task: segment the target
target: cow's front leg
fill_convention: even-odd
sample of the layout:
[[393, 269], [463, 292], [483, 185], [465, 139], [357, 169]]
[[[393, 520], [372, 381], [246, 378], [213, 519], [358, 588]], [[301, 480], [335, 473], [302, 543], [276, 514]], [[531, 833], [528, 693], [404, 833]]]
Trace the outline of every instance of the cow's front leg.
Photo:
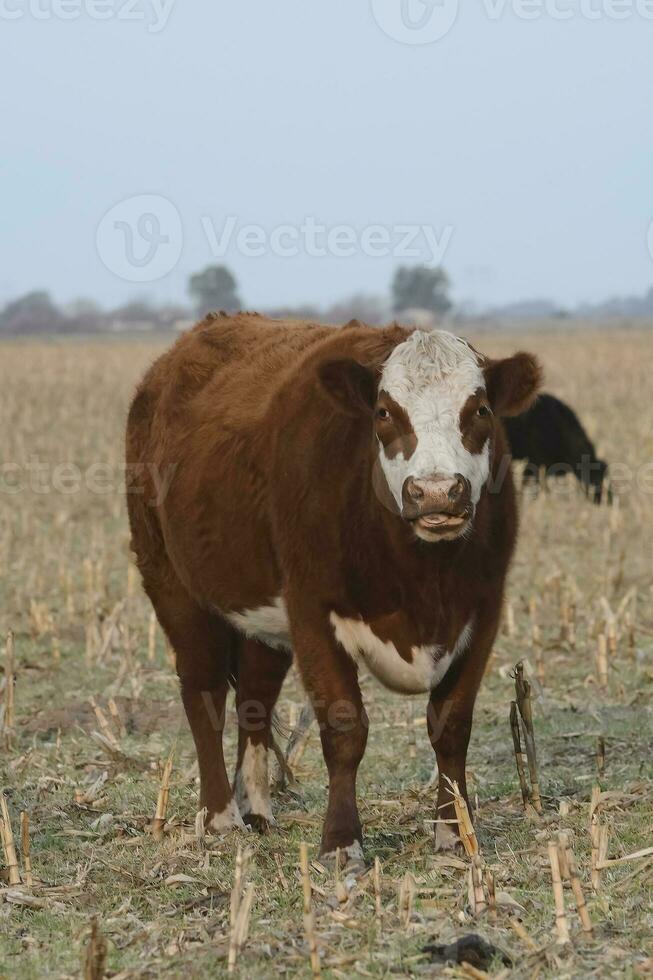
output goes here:
[[438, 687], [431, 694], [427, 712], [427, 720], [429, 736], [436, 755], [438, 770], [438, 789], [436, 823], [436, 850], [458, 849], [460, 842], [450, 781], [455, 781], [470, 810], [466, 784], [466, 759], [472, 724], [474, 706], [478, 690], [491, 648], [491, 642], [477, 643], [454, 665]]
[[304, 615], [293, 631], [297, 661], [305, 688], [314, 709], [318, 723], [323, 752], [329, 776], [328, 801], [320, 848], [320, 861], [334, 861], [338, 848], [344, 861], [359, 866], [363, 865], [362, 830], [356, 800], [356, 783], [357, 771], [364, 754], [368, 730], [368, 719], [363, 705], [355, 664], [335, 639], [330, 623], [323, 621], [307, 623]]

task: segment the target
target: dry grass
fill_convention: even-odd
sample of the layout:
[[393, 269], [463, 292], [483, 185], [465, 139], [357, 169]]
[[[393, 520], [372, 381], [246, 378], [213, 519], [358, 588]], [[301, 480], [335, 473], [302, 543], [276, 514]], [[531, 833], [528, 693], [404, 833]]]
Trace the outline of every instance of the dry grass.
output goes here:
[[[423, 703], [392, 696], [367, 679], [363, 682], [372, 725], [359, 785], [370, 873], [358, 883], [335, 878], [315, 862], [325, 795], [325, 773], [314, 733], [296, 769], [300, 790], [276, 798], [279, 828], [268, 836], [205, 838], [195, 830], [198, 779], [164, 639], [151, 633], [150, 613], [130, 566], [122, 493], [69, 492], [74, 477], [48, 470], [44, 491], [0, 492], [0, 540], [4, 566], [0, 587], [0, 630], [16, 634], [13, 663], [2, 656], [0, 706], [8, 704], [6, 681], [15, 673], [14, 717], [0, 722], [3, 745], [0, 778], [23, 884], [10, 884], [6, 862], [0, 884], [0, 975], [15, 978], [79, 976], [194, 977], [226, 974], [231, 941], [234, 976], [311, 975], [305, 911], [309, 898], [299, 870], [299, 844], [307, 841], [312, 862], [310, 906], [323, 976], [498, 976], [506, 969], [498, 959], [485, 970], [430, 965], [422, 947], [476, 931], [513, 957], [516, 976], [645, 976], [651, 969], [651, 832], [653, 812], [651, 694], [653, 690], [653, 493], [635, 488], [614, 511], [592, 507], [575, 493], [524, 499], [520, 546], [511, 577], [511, 609], [479, 701], [468, 764], [481, 859], [436, 856], [432, 850], [433, 760], [425, 729]], [[147, 342], [110, 342], [6, 345], [0, 348], [0, 397], [4, 462], [110, 466], [95, 478], [119, 488], [124, 413], [135, 379], [157, 350]], [[606, 458], [635, 468], [653, 459], [653, 401], [649, 395], [653, 334], [483, 338], [483, 348], [496, 353], [526, 345], [542, 354], [551, 388], [576, 406]], [[508, 717], [515, 690], [510, 668], [522, 658], [532, 685], [542, 813], [523, 809]], [[295, 713], [303, 698], [294, 679], [285, 689], [282, 714]], [[250, 852], [233, 902], [237, 844]], [[168, 818], [159, 840], [148, 832], [159, 801]], [[596, 671], [600, 635], [606, 636], [607, 679]], [[583, 931], [575, 906], [584, 898], [594, 931]], [[28, 884], [25, 849], [28, 835], [33, 884]], [[161, 777], [174, 747], [170, 780]], [[563, 881], [566, 869], [578, 874], [573, 886]], [[562, 874], [554, 897], [552, 867]], [[233, 717], [228, 746], [233, 760]], [[617, 860], [644, 849], [641, 858]]]

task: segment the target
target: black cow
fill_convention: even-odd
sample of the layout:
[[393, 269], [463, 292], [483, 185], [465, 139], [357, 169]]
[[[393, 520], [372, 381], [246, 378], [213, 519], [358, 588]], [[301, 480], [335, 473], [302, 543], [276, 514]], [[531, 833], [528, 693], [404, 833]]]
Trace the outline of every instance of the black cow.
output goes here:
[[[547, 476], [560, 476], [571, 471], [583, 486], [588, 497], [598, 504], [602, 501], [609, 464], [597, 457], [595, 448], [574, 411], [566, 404], [551, 394], [543, 393], [526, 412], [517, 417], [503, 419], [513, 458], [527, 461], [524, 473], [524, 482], [539, 480], [542, 472]], [[612, 495], [608, 488], [606, 498], [611, 503]]]

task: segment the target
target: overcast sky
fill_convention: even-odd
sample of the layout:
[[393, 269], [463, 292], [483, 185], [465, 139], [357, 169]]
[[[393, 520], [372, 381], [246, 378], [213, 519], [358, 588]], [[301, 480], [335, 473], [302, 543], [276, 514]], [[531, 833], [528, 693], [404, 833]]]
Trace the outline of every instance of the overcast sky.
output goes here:
[[653, 285], [653, 261], [647, 241], [653, 205], [653, 0], [481, 0], [468, 0], [454, 22], [455, 0], [402, 0], [311, 0], [89, 0], [0, 0], [0, 132], [2, 179], [0, 302], [37, 287], [48, 289], [60, 303], [85, 295], [108, 305], [143, 296], [157, 302], [185, 300], [188, 275], [211, 262], [225, 261], [235, 273], [248, 308], [306, 301], [329, 302], [353, 292], [384, 292], [398, 263], [444, 261], [459, 299], [491, 304], [547, 296], [567, 306], [620, 293], [642, 293]]

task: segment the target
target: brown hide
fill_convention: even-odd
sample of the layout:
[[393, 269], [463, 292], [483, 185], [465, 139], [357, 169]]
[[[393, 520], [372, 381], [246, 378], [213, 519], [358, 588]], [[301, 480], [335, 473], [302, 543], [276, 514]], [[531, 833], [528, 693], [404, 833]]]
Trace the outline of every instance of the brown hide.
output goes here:
[[[516, 538], [515, 500], [502, 425], [491, 417], [491, 482], [499, 478], [497, 492], [482, 491], [470, 537], [433, 544], [418, 540], [390, 502], [379, 477], [371, 413], [341, 410], [336, 402], [347, 394], [325, 388], [324, 365], [350, 358], [372, 370], [376, 379], [387, 356], [412, 332], [402, 327], [372, 328], [353, 322], [342, 328], [268, 320], [257, 315], [211, 316], [181, 338], [149, 370], [134, 398], [128, 424], [127, 459], [131, 474], [128, 500], [133, 544], [146, 589], [175, 649], [185, 704], [200, 757], [203, 804], [219, 814], [230, 794], [219, 747], [219, 772], [212, 767], [213, 735], [221, 726], [206, 724], [198, 692], [210, 691], [218, 712], [224, 703], [225, 677], [245, 658], [263, 676], [275, 678], [269, 694], [257, 693], [248, 668], [248, 694], [261, 698], [270, 714], [288, 663], [262, 644], [243, 640], [219, 613], [256, 609], [284, 596], [297, 664], [316, 708], [330, 779], [329, 803], [322, 844], [323, 853], [361, 839], [354, 792], [356, 770], [365, 746], [365, 721], [353, 663], [334, 638], [329, 612], [368, 623], [380, 639], [393, 641], [401, 657], [410, 662], [412, 647], [436, 643], [449, 650], [473, 614], [475, 626], [472, 647], [449, 671], [431, 699], [429, 726], [441, 769], [464, 785], [464, 762], [474, 698], [497, 629], [505, 576]], [[323, 706], [341, 699], [352, 705], [349, 730], [342, 738]], [[155, 475], [172, 478], [167, 493], [158, 501]], [[440, 805], [447, 803], [447, 789], [440, 777]], [[244, 734], [239, 754], [239, 767], [249, 739]], [[268, 715], [262, 743], [269, 746]], [[492, 366], [494, 385], [500, 370]]]

